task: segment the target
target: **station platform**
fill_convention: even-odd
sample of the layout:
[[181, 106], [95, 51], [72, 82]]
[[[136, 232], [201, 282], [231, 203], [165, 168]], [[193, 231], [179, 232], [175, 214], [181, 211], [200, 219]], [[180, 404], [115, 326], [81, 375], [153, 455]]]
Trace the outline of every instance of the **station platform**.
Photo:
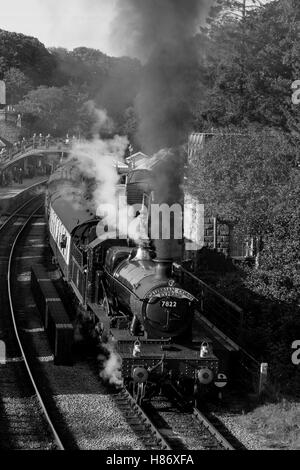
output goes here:
[[22, 184], [16, 183], [14, 182], [8, 186], [6, 186], [0, 187], [0, 200], [5, 200], [13, 198], [17, 196], [21, 193], [35, 185], [36, 185], [43, 182], [47, 180], [48, 176], [46, 175], [41, 175], [43, 176], [38, 176], [31, 178], [24, 178]]

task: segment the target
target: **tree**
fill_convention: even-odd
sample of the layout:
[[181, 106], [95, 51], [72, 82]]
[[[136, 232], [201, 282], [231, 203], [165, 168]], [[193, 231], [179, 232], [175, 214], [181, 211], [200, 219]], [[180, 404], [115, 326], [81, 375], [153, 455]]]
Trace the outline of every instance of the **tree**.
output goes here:
[[[294, 0], [277, 0], [240, 15], [241, 10], [234, 8], [235, 1], [223, 2], [214, 12], [209, 25], [199, 36], [199, 44], [205, 44], [204, 54], [206, 73], [202, 82], [207, 92], [197, 101], [202, 104], [195, 109], [195, 129], [205, 130], [219, 136], [207, 136], [204, 148], [190, 167], [190, 189], [212, 214], [235, 223], [241, 234], [259, 235], [262, 239], [259, 266], [255, 268], [242, 265], [237, 269], [232, 281], [229, 276], [217, 280], [218, 288], [227, 296], [232, 292], [232, 299], [245, 307], [246, 341], [250, 348], [255, 342], [255, 354], [259, 353], [269, 363], [272, 374], [286, 389], [292, 391], [299, 382], [299, 376], [291, 362], [291, 345], [300, 326], [299, 304], [300, 270], [299, 222], [300, 218], [299, 205], [300, 198], [299, 152], [300, 106], [293, 105], [291, 99], [291, 83], [300, 78], [300, 3]], [[230, 7], [224, 15], [226, 5]]]
[[52, 48], [51, 53], [56, 59], [59, 69], [56, 79], [56, 86], [71, 85], [81, 89], [82, 92], [86, 93], [89, 100], [93, 100], [98, 108], [106, 109], [115, 122], [118, 131], [122, 131], [124, 124], [124, 114], [127, 108], [132, 106], [139, 89], [141, 70], [141, 65], [138, 60], [125, 57], [115, 58], [107, 56], [98, 50], [84, 47], [80, 47], [71, 51], [61, 48]]
[[198, 198], [199, 202], [204, 203], [212, 215], [235, 223], [243, 235], [262, 235], [270, 231], [274, 220], [274, 212], [277, 206], [282, 200], [283, 194], [282, 190], [292, 177], [296, 168], [296, 159], [295, 150], [284, 133], [267, 130], [260, 132], [248, 128], [248, 135], [242, 129], [230, 127], [219, 134], [207, 136], [203, 151], [199, 152], [189, 169], [189, 192]]
[[250, 274], [247, 282], [248, 286], [257, 293], [269, 299], [293, 305], [299, 309], [300, 299], [300, 240], [299, 236], [300, 230], [300, 209], [299, 205], [300, 197], [300, 169], [296, 167], [290, 176], [278, 190], [278, 199], [274, 203], [272, 213], [271, 227], [265, 235], [264, 240], [264, 246], [261, 253], [259, 269]]
[[202, 150], [191, 164], [188, 181], [190, 191], [205, 205], [207, 210], [223, 219], [229, 220], [238, 225], [240, 233], [262, 236], [259, 266], [255, 268], [244, 265], [238, 267], [234, 273], [217, 279], [217, 289], [245, 309], [244, 321], [245, 329], [244, 344], [256, 357], [260, 356], [269, 363], [272, 376], [281, 386], [281, 391], [293, 393], [300, 377], [291, 361], [291, 344], [296, 338], [295, 333], [300, 327], [300, 205], [300, 169], [297, 163], [297, 145], [290, 139], [288, 134], [268, 129], [263, 132], [249, 132], [248, 136], [243, 129], [231, 128], [222, 130], [223, 135], [207, 136]]
[[299, 75], [299, 22], [300, 4], [292, 0], [285, 0], [268, 3], [261, 7], [249, 12], [241, 18], [235, 15], [227, 15], [220, 21], [213, 22], [206, 34], [209, 39], [208, 58], [208, 73], [210, 77], [210, 84], [204, 106], [197, 116], [196, 125], [203, 127], [220, 127], [233, 124], [246, 127], [252, 123], [258, 123], [262, 126], [272, 127], [288, 131], [297, 130], [299, 121], [298, 112], [291, 112], [291, 84]]
[[25, 96], [24, 100], [19, 103], [17, 110], [24, 115], [25, 121], [32, 131], [49, 132], [54, 135], [62, 135], [68, 133], [80, 132], [85, 133], [87, 124], [90, 125], [93, 118], [90, 114], [88, 107], [84, 107], [87, 97], [74, 87], [61, 87], [63, 88], [41, 86], [36, 89], [31, 91]]
[[[216, 1], [211, 8], [209, 17], [206, 21], [207, 25], [211, 25], [222, 24], [229, 19], [237, 19], [245, 20], [248, 14], [254, 10], [259, 8], [264, 4], [259, 0], [216, 0]], [[207, 26], [203, 28], [207, 30]]]
[[87, 48], [77, 48], [72, 51], [62, 48], [51, 48], [50, 50], [51, 54], [57, 62], [58, 66], [58, 73], [55, 79], [55, 85], [62, 86], [71, 84], [79, 87], [85, 85], [90, 99], [94, 98], [101, 88], [105, 80], [111, 59], [100, 51]]
[[32, 81], [34, 86], [37, 86], [42, 84], [46, 85], [50, 84], [53, 79], [56, 72], [56, 62], [44, 45], [42, 44], [35, 38], [21, 34], [0, 30], [0, 55], [3, 59], [4, 65], [3, 63], [4, 72], [13, 67], [20, 70]]
[[9, 104], [16, 104], [32, 89], [32, 85], [31, 81], [27, 78], [25, 74], [18, 69], [13, 67], [9, 68], [4, 74], [4, 80], [6, 84], [7, 102]]

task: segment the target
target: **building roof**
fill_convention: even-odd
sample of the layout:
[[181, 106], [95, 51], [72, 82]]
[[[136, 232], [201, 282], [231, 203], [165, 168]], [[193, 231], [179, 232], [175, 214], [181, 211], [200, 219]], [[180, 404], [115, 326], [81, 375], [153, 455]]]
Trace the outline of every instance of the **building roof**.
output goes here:
[[126, 161], [130, 162], [134, 160], [135, 161], [140, 159], [149, 158], [149, 156], [145, 154], [144, 153], [139, 151], [140, 152], [137, 152], [133, 154], [126, 158]]

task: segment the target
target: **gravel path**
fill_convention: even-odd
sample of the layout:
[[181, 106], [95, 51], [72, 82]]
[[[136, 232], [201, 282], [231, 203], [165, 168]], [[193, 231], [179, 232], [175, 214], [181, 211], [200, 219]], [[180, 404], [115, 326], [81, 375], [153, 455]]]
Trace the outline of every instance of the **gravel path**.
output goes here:
[[94, 369], [85, 361], [75, 363], [74, 367], [55, 366], [51, 363], [41, 363], [40, 368], [43, 374], [49, 382], [53, 395], [54, 404], [62, 417], [60, 425], [62, 431], [64, 426], [72, 436], [78, 449], [87, 450], [142, 450], [146, 448], [130, 427], [114, 400], [113, 396], [101, 382], [96, 375]]
[[144, 449], [143, 445], [133, 433], [110, 396], [106, 396], [101, 394], [96, 395], [86, 395], [79, 394], [75, 395], [61, 395], [54, 397], [59, 408], [64, 415], [69, 428], [76, 437], [77, 444], [80, 449], [89, 450], [139, 450]]
[[230, 413], [219, 412], [215, 412], [211, 414], [216, 416], [228, 429], [247, 449], [252, 450], [261, 450], [266, 448], [260, 437], [256, 434], [254, 434], [245, 429], [239, 422], [239, 415], [234, 414]]

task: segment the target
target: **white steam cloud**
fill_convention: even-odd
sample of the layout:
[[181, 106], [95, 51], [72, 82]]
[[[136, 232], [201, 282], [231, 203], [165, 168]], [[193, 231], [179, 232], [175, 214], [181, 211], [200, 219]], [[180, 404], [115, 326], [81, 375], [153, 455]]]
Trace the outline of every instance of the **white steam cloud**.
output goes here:
[[[125, 194], [122, 194], [122, 189], [118, 186], [120, 178], [118, 171], [118, 164], [123, 162], [125, 151], [128, 145], [128, 140], [126, 136], [115, 135], [112, 139], [99, 139], [99, 131], [111, 132], [114, 126], [112, 121], [108, 116], [105, 110], [96, 109], [92, 101], [88, 105], [97, 117], [97, 121], [93, 129], [94, 138], [90, 141], [76, 142], [72, 148], [70, 158], [74, 163], [83, 177], [95, 181], [95, 186], [92, 192], [92, 199], [91, 204], [98, 215], [103, 218], [97, 227], [97, 236], [103, 238], [115, 238], [118, 236], [125, 238], [129, 237], [137, 243], [141, 240], [148, 239], [147, 228], [147, 218], [142, 213], [135, 219], [135, 210], [127, 205]], [[73, 203], [75, 207], [80, 207], [80, 202], [85, 191], [85, 184], [76, 183], [76, 187], [72, 186], [65, 189], [65, 198], [70, 200], [73, 197]], [[107, 231], [103, 230], [107, 226]]]
[[[102, 139], [98, 137], [100, 130], [110, 131], [113, 127], [113, 122], [107, 115], [106, 110], [100, 110], [95, 108], [92, 102], [88, 103], [97, 117], [97, 122], [94, 126], [93, 130], [94, 138], [90, 141], [76, 142], [72, 148], [70, 158], [74, 161], [83, 177], [95, 181], [95, 186], [92, 193], [92, 203], [98, 215], [102, 215], [102, 208], [109, 207], [117, 207], [118, 203], [118, 192], [117, 187], [120, 177], [118, 173], [118, 163], [123, 161], [125, 151], [128, 145], [128, 137], [116, 135], [112, 138], [108, 139]], [[116, 214], [113, 210], [106, 214], [106, 223], [111, 229], [116, 229]]]
[[109, 342], [101, 345], [106, 350], [109, 355], [108, 359], [104, 358], [104, 356], [100, 355], [98, 357], [99, 360], [103, 361], [102, 368], [99, 375], [104, 381], [108, 383], [117, 387], [123, 387], [123, 382], [121, 369], [122, 361], [120, 356], [115, 350], [115, 346], [113, 340], [109, 340]]

